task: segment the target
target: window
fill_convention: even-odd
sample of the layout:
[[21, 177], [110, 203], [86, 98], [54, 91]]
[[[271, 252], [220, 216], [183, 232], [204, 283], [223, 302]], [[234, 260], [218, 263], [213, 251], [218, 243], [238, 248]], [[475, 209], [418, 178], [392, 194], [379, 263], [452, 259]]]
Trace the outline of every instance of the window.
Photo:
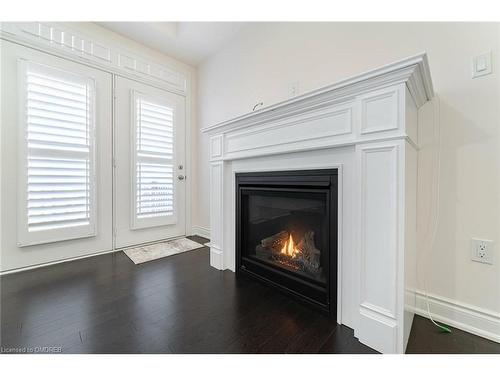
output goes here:
[[134, 229], [171, 224], [175, 221], [174, 187], [174, 111], [173, 107], [159, 101], [134, 92], [133, 96], [134, 110], [134, 119], [133, 152], [135, 160], [133, 164], [133, 174], [135, 178], [132, 195], [134, 201], [133, 206], [132, 228]]
[[94, 187], [95, 183], [94, 162], [94, 121], [93, 116], [95, 89], [93, 80], [76, 74], [21, 60], [20, 64], [21, 118], [22, 122], [20, 140], [21, 144], [20, 203], [20, 213], [18, 217], [19, 245], [23, 246], [71, 239], [95, 235], [95, 206]]

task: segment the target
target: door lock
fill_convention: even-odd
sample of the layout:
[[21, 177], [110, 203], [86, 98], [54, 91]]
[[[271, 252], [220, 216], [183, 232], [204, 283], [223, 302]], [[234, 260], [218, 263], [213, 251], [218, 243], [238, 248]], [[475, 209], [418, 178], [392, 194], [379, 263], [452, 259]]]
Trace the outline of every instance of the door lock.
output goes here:
[[185, 179], [185, 176], [181, 175], [179, 175], [178, 178], [178, 180], [182, 180], [181, 181]]

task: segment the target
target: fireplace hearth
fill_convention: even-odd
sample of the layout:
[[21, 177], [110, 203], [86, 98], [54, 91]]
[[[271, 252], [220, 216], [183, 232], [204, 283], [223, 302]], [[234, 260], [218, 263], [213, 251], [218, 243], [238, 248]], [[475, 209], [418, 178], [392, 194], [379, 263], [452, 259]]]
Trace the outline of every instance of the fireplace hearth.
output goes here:
[[237, 261], [236, 267], [238, 275], [251, 276], [306, 302], [335, 317], [337, 307], [337, 169], [327, 170], [285, 171], [254, 173], [236, 173], [236, 239]]

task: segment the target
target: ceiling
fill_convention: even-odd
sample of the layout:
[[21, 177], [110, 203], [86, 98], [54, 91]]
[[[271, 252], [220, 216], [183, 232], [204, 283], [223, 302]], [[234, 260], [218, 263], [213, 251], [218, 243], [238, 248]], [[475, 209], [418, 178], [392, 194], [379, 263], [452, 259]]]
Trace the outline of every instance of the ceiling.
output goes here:
[[177, 59], [192, 65], [196, 66], [209, 56], [216, 52], [245, 26], [245, 23], [237, 22], [98, 22], [97, 24], [108, 29], [149, 47], [157, 50]]

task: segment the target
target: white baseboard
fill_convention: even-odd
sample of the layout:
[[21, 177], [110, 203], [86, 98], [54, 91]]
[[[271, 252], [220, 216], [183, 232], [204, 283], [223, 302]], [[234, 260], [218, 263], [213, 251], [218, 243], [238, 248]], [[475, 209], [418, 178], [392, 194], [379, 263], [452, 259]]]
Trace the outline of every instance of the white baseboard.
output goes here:
[[223, 254], [221, 250], [215, 247], [211, 246], [210, 249], [210, 266], [211, 266], [219, 270], [223, 270], [224, 269], [223, 258]]
[[[23, 267], [1, 271], [0, 272], [0, 276], [15, 273], [26, 271], [34, 269], [53, 265], [77, 260], [91, 257], [98, 256], [110, 253], [117, 252], [140, 246], [144, 246], [172, 240], [185, 237], [185, 235], [181, 236], [158, 240], [139, 244], [131, 245], [104, 251], [63, 259]], [[209, 244], [204, 244], [207, 246]]]
[[[428, 294], [430, 309], [433, 319], [440, 322], [487, 339], [500, 343], [500, 313], [484, 309], [434, 294]], [[424, 317], [428, 317], [425, 295], [424, 291], [416, 291], [416, 304], [415, 313]]]
[[99, 252], [84, 255], [80, 256], [63, 259], [55, 261], [47, 262], [34, 265], [17, 268], [3, 271], [0, 272], [0, 276], [21, 272], [35, 269], [49, 266], [73, 261], [102, 255], [117, 252], [122, 251], [122, 249], [114, 249], [112, 250], [107, 250]]
[[192, 228], [192, 233], [193, 235], [197, 235], [205, 238], [210, 239], [210, 228], [207, 228], [199, 226], [193, 225]]

